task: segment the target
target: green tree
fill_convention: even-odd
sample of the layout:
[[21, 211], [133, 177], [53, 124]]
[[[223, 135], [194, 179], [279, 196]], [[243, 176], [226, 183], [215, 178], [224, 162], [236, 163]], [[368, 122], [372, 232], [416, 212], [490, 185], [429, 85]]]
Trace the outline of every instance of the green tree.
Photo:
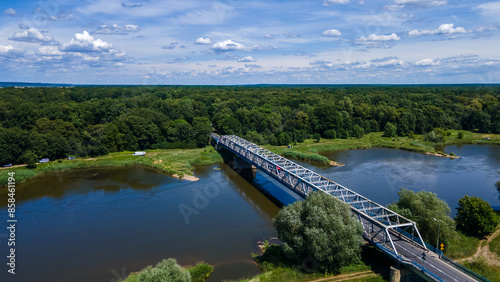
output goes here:
[[193, 126], [192, 126], [195, 137], [195, 140], [197, 147], [204, 147], [208, 145], [210, 141], [210, 135], [212, 131], [212, 128], [209, 119], [206, 117], [194, 117], [193, 122]]
[[359, 139], [363, 137], [365, 133], [363, 128], [358, 125], [355, 125], [353, 131], [353, 136]]
[[397, 135], [397, 129], [395, 125], [388, 121], [384, 127], [384, 132], [383, 136], [386, 137], [396, 137]]
[[149, 266], [139, 272], [137, 280], [141, 282], [160, 282], [158, 281], [167, 282], [191, 282], [191, 275], [189, 271], [184, 269], [178, 265], [176, 260], [172, 258], [167, 259], [169, 260], [164, 260], [158, 263], [155, 267]]
[[22, 162], [29, 165], [30, 164], [34, 164], [38, 161], [38, 157], [34, 152], [30, 151], [27, 151], [21, 156], [20, 161]]
[[488, 202], [485, 201], [478, 197], [470, 197], [467, 195], [459, 200], [459, 205], [455, 219], [457, 223], [457, 229], [462, 230], [464, 233], [477, 236], [483, 236], [492, 233], [496, 228], [499, 223], [499, 219]]
[[464, 135], [464, 132], [460, 131], [461, 132], [458, 132], [457, 138], [459, 139], [463, 139]]
[[336, 139], [337, 137], [336, 131], [334, 129], [330, 129], [325, 131], [325, 138], [330, 139]]
[[318, 133], [314, 133], [313, 135], [313, 139], [314, 138], [316, 143], [319, 143], [321, 138], [321, 135]]
[[320, 270], [333, 271], [337, 271], [340, 267], [348, 265], [360, 259], [362, 236], [363, 231], [360, 223], [357, 219], [353, 217], [349, 206], [334, 197], [322, 192], [312, 192], [304, 201], [299, 201], [286, 207], [282, 208], [274, 220], [274, 224], [279, 238], [283, 243], [284, 252], [288, 257], [293, 258], [298, 262], [300, 262], [307, 258], [312, 258], [317, 261]]
[[445, 201], [439, 198], [433, 193], [424, 191], [420, 191], [416, 193], [410, 190], [402, 188], [398, 193], [399, 197], [398, 201], [388, 205], [388, 208], [416, 222], [423, 239], [432, 244], [436, 241], [438, 234], [438, 227], [439, 229], [439, 241], [446, 244], [456, 235], [455, 226], [455, 221], [450, 216], [451, 210]]

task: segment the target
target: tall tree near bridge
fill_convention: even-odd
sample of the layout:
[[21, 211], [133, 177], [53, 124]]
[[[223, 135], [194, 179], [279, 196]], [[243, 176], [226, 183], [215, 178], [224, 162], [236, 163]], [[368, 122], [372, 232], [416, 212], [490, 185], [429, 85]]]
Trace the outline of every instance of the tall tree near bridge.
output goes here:
[[439, 230], [439, 242], [443, 242], [445, 245], [457, 235], [455, 228], [455, 221], [450, 216], [451, 210], [445, 201], [437, 197], [435, 193], [424, 191], [420, 191], [416, 193], [403, 187], [398, 193], [399, 197], [398, 201], [388, 205], [388, 208], [403, 216], [416, 222], [419, 230], [420, 230], [423, 240], [433, 245], [438, 235], [438, 228]]
[[459, 200], [459, 206], [456, 218], [457, 228], [470, 235], [481, 236], [488, 235], [494, 231], [499, 223], [499, 219], [488, 202], [485, 201], [478, 197], [470, 197], [467, 195]]
[[357, 261], [360, 259], [362, 236], [363, 231], [360, 223], [357, 219], [353, 217], [349, 206], [334, 197], [322, 192], [313, 192], [303, 201], [299, 201], [286, 207], [282, 208], [274, 220], [274, 224], [277, 230], [278, 236], [284, 243], [284, 251], [287, 256], [296, 259], [298, 263], [312, 258], [317, 265], [319, 271], [325, 271], [336, 272], [342, 267]]

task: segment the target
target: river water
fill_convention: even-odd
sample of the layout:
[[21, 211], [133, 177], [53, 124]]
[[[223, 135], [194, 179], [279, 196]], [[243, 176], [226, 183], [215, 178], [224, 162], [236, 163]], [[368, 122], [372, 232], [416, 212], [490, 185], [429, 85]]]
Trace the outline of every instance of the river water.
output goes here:
[[[169, 257], [176, 258], [181, 265], [192, 265], [202, 260], [216, 267], [210, 281], [251, 277], [261, 272], [251, 258], [251, 252], [258, 251], [257, 242], [275, 235], [271, 220], [280, 209], [257, 189], [265, 190], [285, 203], [293, 202], [297, 197], [281, 189], [277, 183], [261, 173], [250, 183], [222, 163], [211, 166], [199, 168], [194, 172], [201, 180], [197, 182], [181, 181], [142, 166], [82, 169], [56, 174], [48, 174], [17, 185], [16, 261], [16, 276], [7, 273], [6, 258], [8, 254], [6, 229], [0, 229], [0, 281], [116, 281], [132, 271], [136, 271]], [[422, 190], [432, 191], [445, 200], [454, 211], [460, 197], [466, 194], [482, 197], [494, 206], [500, 206], [494, 183], [500, 179], [500, 146], [465, 145], [445, 147], [446, 152], [453, 152], [463, 158], [452, 160], [398, 150], [382, 149], [357, 150], [332, 153], [328, 157], [347, 164], [343, 167], [323, 168], [304, 164], [331, 179], [384, 205], [397, 200], [397, 192], [401, 186], [417, 191]], [[0, 227], [7, 221], [6, 195], [0, 193]]]

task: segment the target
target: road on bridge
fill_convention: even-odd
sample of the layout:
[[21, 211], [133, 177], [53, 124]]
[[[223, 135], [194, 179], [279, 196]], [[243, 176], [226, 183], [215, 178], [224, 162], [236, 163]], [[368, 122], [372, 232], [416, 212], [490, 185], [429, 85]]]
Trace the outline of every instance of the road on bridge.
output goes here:
[[[431, 251], [427, 251], [420, 245], [402, 238], [390, 231], [390, 234], [396, 249], [399, 255], [404, 257], [417, 263], [445, 281], [456, 282], [465, 282], [478, 281], [478, 280], [464, 273], [449, 263], [440, 259], [438, 255]], [[383, 232], [374, 237], [382, 242], [384, 241]], [[380, 227], [374, 226], [373, 234], [379, 231]], [[366, 219], [362, 219], [364, 224], [370, 224]], [[425, 260], [423, 255], [425, 252]]]

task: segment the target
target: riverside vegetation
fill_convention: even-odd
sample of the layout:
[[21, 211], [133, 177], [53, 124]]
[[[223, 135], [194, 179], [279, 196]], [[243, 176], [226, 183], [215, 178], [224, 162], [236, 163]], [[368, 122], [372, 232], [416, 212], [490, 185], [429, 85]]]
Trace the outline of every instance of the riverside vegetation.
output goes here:
[[[16, 180], [21, 181], [47, 171], [58, 171], [70, 168], [100, 165], [120, 165], [141, 164], [150, 166], [179, 177], [191, 174], [192, 165], [219, 162], [218, 154], [203, 148], [208, 145], [210, 132], [216, 131], [221, 134], [235, 134], [261, 145], [267, 145], [269, 149], [286, 157], [323, 164], [336, 164], [317, 153], [349, 149], [379, 147], [396, 148], [447, 156], [434, 149], [435, 145], [482, 143], [500, 144], [500, 117], [500, 86], [404, 86], [256, 87], [183, 87], [179, 86], [135, 87], [95, 87], [49, 88], [0, 88], [0, 164], [28, 164], [27, 168], [16, 169]], [[126, 155], [135, 150], [147, 150], [159, 157], [132, 158]], [[41, 157], [59, 160], [55, 163], [34, 165]], [[6, 178], [0, 174], [0, 185], [6, 185]], [[68, 156], [76, 156], [77, 160], [64, 161]], [[292, 149], [283, 148], [289, 144], [294, 144]]]
[[[33, 163], [42, 158], [63, 159], [69, 156], [93, 157], [116, 152], [155, 149], [187, 149], [206, 147], [212, 129], [222, 134], [235, 134], [258, 144], [280, 146], [303, 141], [309, 138], [344, 139], [351, 137], [359, 139], [372, 132], [383, 132], [384, 137], [396, 139], [400, 137], [411, 138], [416, 134], [422, 135], [424, 140], [439, 143], [449, 142], [448, 130], [463, 130], [481, 133], [500, 133], [500, 86], [398, 86], [262, 87], [183, 87], [179, 86], [135, 87], [95, 87], [49, 88], [0, 88], [0, 165], [9, 164]], [[417, 150], [424, 144], [418, 142], [406, 145]], [[464, 137], [457, 133], [457, 139]]]
[[[383, 132], [377, 132], [366, 134], [362, 138], [334, 139], [307, 139], [300, 143], [296, 143], [290, 148], [283, 146], [263, 145], [268, 149], [285, 157], [321, 165], [343, 165], [320, 154], [333, 151], [381, 147], [406, 150], [445, 157], [455, 157], [436, 150], [435, 147], [453, 144], [500, 144], [500, 134], [487, 134], [453, 130], [447, 130], [445, 139], [438, 143], [425, 139], [425, 135], [414, 135], [410, 137], [383, 137]], [[97, 166], [115, 166], [142, 165], [154, 168], [162, 172], [181, 178], [194, 181], [192, 170], [195, 165], [209, 165], [222, 162], [222, 158], [210, 145], [204, 148], [186, 149], [160, 149], [148, 150], [146, 156], [132, 156], [132, 151], [114, 152], [103, 156], [89, 157], [78, 157], [72, 160], [63, 159], [35, 165], [32, 170], [25, 167], [7, 168], [16, 172], [16, 182], [19, 183], [25, 180], [47, 172], [58, 172], [70, 169]], [[6, 186], [8, 178], [6, 174], [0, 174], [0, 186]]]

